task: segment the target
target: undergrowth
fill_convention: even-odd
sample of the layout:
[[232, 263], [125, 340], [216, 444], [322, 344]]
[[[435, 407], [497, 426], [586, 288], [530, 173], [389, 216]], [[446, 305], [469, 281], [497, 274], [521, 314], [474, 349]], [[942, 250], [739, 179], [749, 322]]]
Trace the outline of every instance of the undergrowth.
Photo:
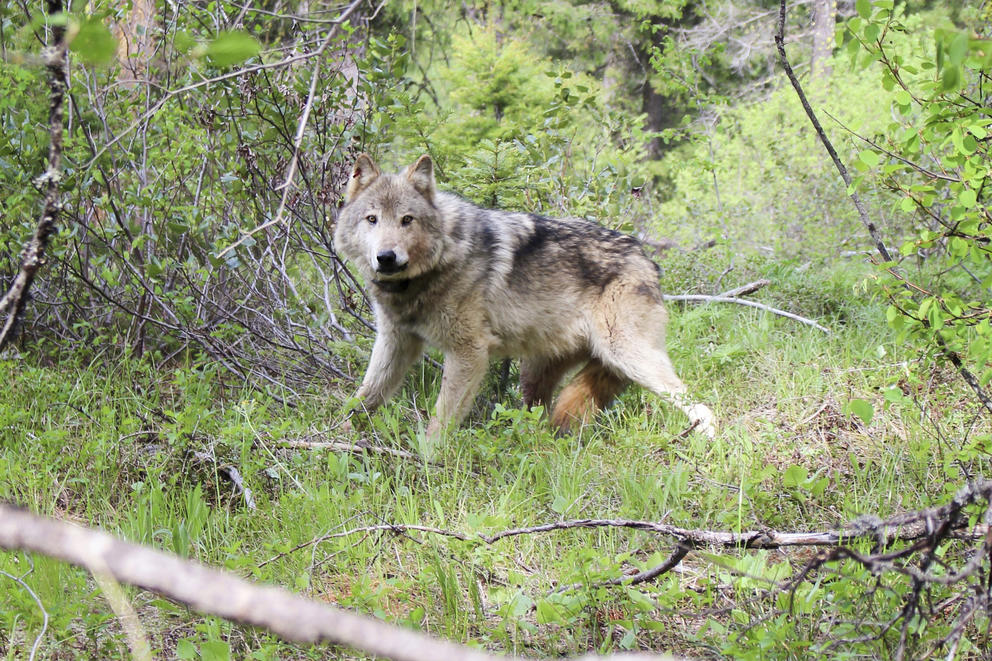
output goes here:
[[[822, 623], [855, 613], [864, 584], [854, 569], [834, 580], [830, 591], [803, 587], [788, 610], [768, 582], [793, 575], [809, 551], [696, 552], [655, 582], [627, 587], [602, 587], [601, 581], [658, 564], [673, 550], [673, 539], [615, 528], [517, 536], [491, 545], [425, 533], [362, 529], [389, 523], [417, 524], [471, 535], [565, 519], [633, 518], [715, 530], [820, 530], [870, 512], [882, 516], [931, 504], [953, 486], [932, 476], [975, 471], [974, 458], [943, 440], [977, 435], [966, 391], [952, 373], [935, 372], [922, 384], [900, 376], [913, 353], [892, 340], [881, 305], [863, 291], [864, 266], [854, 262], [815, 266], [754, 261], [734, 266], [719, 283], [708, 278], [694, 255], [677, 254], [665, 259], [664, 287], [671, 292], [717, 289], [764, 276], [773, 281], [753, 298], [818, 320], [833, 331], [828, 334], [767, 313], [729, 304], [672, 305], [669, 344], [673, 361], [697, 400], [710, 404], [719, 419], [716, 440], [683, 433], [688, 421], [678, 410], [634, 387], [577, 436], [556, 437], [539, 411], [523, 411], [514, 384], [499, 390], [498, 375], [470, 423], [442, 443], [430, 444], [422, 429], [440, 377], [435, 366], [421, 362], [396, 400], [374, 416], [367, 439], [421, 458], [286, 447], [299, 440], [356, 440], [337, 431], [348, 383], [317, 384], [289, 403], [234, 384], [222, 369], [194, 362], [154, 370], [147, 361], [38, 363], [29, 358], [0, 362], [5, 388], [0, 395], [0, 500], [26, 504], [46, 515], [78, 522], [317, 598], [449, 638], [516, 653], [570, 654], [592, 649], [664, 649], [700, 656], [794, 656], [824, 643]], [[120, 626], [87, 573], [46, 559], [5, 553], [0, 569], [24, 579], [52, 617], [43, 651], [52, 658], [128, 656]], [[174, 658], [326, 658], [329, 650], [290, 647], [260, 632], [190, 612], [144, 592], [128, 591], [154, 649]], [[0, 648], [14, 659], [37, 634], [43, 617], [29, 593], [0, 576]], [[934, 409], [960, 411], [942, 418], [945, 428], [936, 434], [927, 417]], [[232, 467], [250, 491], [253, 509], [230, 478]], [[878, 655], [884, 643], [870, 640], [854, 650]], [[317, 537], [355, 531], [312, 544]]]

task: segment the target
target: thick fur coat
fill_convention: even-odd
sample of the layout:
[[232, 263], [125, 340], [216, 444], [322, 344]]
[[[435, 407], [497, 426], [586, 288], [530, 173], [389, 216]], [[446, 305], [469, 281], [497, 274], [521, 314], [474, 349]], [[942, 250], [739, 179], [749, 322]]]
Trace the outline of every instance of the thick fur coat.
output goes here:
[[419, 359], [426, 344], [440, 349], [445, 355], [441, 389], [428, 433], [437, 434], [461, 421], [470, 409], [493, 357], [519, 357], [522, 392], [526, 405], [550, 404], [558, 383], [572, 368], [582, 367], [557, 397], [551, 421], [563, 430], [586, 422], [632, 381], [679, 405], [703, 433], [714, 435], [712, 414], [706, 406], [684, 401], [685, 387], [675, 373], [665, 349], [666, 317], [655, 264], [645, 255], [636, 239], [583, 220], [550, 219], [539, 215], [480, 208], [459, 197], [436, 190], [431, 158], [424, 156], [400, 174], [383, 174], [364, 153], [356, 161], [334, 235], [334, 247], [367, 280], [374, 302], [377, 332], [369, 367], [358, 393], [367, 411], [375, 409], [395, 393], [408, 369]]

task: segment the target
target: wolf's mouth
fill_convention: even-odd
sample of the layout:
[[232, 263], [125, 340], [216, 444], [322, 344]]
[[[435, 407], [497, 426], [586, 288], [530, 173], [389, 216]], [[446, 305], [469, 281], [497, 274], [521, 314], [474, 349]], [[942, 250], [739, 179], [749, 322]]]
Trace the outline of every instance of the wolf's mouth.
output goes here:
[[372, 280], [373, 284], [378, 288], [389, 293], [400, 293], [406, 291], [409, 287], [412, 279], [403, 279], [401, 280]]
[[403, 272], [407, 269], [408, 265], [409, 264], [405, 263], [400, 265], [386, 265], [380, 264], [376, 270], [376, 274], [388, 276]]

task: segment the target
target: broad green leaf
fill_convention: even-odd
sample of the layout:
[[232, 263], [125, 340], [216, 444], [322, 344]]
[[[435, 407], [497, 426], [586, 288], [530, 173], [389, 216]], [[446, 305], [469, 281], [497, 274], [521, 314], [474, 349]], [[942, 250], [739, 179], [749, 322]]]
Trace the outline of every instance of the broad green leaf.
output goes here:
[[972, 188], [965, 188], [958, 196], [958, 202], [966, 208], [973, 208], [977, 202], [977, 194]]
[[180, 639], [177, 643], [175, 653], [177, 658], [183, 660], [190, 660], [195, 659], [199, 656], [197, 650], [193, 643], [186, 639]]
[[797, 465], [793, 465], [786, 469], [783, 475], [783, 485], [786, 487], [797, 487], [804, 483], [808, 476], [808, 472], [806, 468]]
[[978, 147], [978, 143], [972, 135], [964, 135], [962, 140], [962, 144], [963, 152], [967, 155], [973, 154]]
[[898, 386], [893, 386], [884, 390], [883, 391], [883, 396], [885, 400], [893, 404], [902, 404], [910, 401]]
[[250, 35], [242, 31], [230, 31], [220, 33], [208, 46], [205, 54], [213, 65], [220, 67], [224, 67], [238, 64], [258, 54], [260, 49], [259, 43]]
[[874, 411], [872, 405], [865, 400], [856, 398], [851, 400], [846, 407], [848, 412], [855, 415], [862, 420], [865, 425], [870, 424], [873, 417]]
[[558, 623], [564, 622], [557, 606], [543, 599], [537, 602], [536, 611], [536, 619], [539, 624]]
[[868, 149], [860, 152], [859, 155], [859, 159], [866, 165], [870, 167], [876, 167], [880, 161], [880, 157], [878, 153], [873, 150]]
[[856, 0], [856, 10], [859, 16], [867, 20], [871, 15], [871, 5], [870, 0]]
[[969, 35], [965, 32], [960, 32], [955, 37], [949, 46], [948, 55], [950, 63], [956, 66], [962, 64], [968, 52], [969, 40]]
[[70, 33], [74, 33], [69, 46], [71, 51], [86, 63], [95, 65], [104, 64], [111, 60], [117, 49], [118, 43], [101, 19], [94, 17], [85, 17], [72, 27], [76, 29], [70, 29]]
[[942, 90], [947, 91], [952, 91], [959, 88], [962, 77], [960, 67], [955, 65], [950, 65], [945, 67], [942, 75], [941, 82]]
[[202, 661], [230, 661], [231, 657], [231, 651], [230, 644], [223, 641], [206, 641], [201, 644], [200, 653]]

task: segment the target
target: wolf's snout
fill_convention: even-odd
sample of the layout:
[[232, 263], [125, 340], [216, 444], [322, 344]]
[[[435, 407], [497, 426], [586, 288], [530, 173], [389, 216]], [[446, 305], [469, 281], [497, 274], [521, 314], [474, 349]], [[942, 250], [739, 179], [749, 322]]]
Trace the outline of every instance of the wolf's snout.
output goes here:
[[378, 251], [376, 256], [377, 264], [377, 270], [386, 273], [391, 273], [399, 271], [406, 267], [406, 262], [400, 262], [396, 254], [393, 250]]

